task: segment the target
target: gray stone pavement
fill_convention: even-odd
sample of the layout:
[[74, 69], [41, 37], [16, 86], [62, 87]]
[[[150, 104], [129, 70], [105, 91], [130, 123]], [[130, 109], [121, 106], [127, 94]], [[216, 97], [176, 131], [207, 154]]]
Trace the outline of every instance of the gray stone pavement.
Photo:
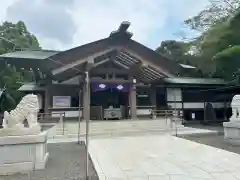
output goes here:
[[100, 180], [134, 180], [179, 180], [240, 180], [240, 174], [239, 170], [240, 166], [240, 155], [238, 154], [190, 141], [180, 138], [168, 135], [148, 135], [150, 136], [128, 137], [111, 138], [101, 139], [94, 139], [90, 141], [89, 151], [93, 161]]
[[[45, 170], [35, 171], [23, 174], [16, 174], [8, 176], [0, 176], [0, 180], [85, 180], [85, 146], [83, 145], [79, 145], [75, 142], [71, 142], [73, 143], [66, 143], [48, 144], [48, 150], [50, 154], [48, 162]], [[94, 169], [91, 161], [88, 162], [90, 162], [89, 167], [89, 171], [91, 175], [91, 180], [98, 180], [98, 178]]]

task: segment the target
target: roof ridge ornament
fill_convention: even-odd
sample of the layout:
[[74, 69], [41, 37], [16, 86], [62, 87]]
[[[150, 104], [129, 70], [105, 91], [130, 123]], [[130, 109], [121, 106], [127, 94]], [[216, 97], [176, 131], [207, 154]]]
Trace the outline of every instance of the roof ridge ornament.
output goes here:
[[116, 37], [120, 38], [118, 37], [124, 38], [131, 39], [131, 38], [133, 35], [134, 34], [128, 31], [127, 30], [131, 24], [131, 23], [127, 21], [123, 21], [120, 25], [118, 29], [115, 31], [113, 31], [111, 32], [109, 37]]

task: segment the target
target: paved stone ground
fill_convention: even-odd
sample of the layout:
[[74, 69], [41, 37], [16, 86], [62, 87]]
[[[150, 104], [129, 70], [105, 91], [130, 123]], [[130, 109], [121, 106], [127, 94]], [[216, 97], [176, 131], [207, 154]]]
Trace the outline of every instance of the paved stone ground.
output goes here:
[[240, 174], [239, 170], [240, 166], [240, 155], [220, 149], [179, 138], [168, 135], [149, 135], [151, 136], [128, 137], [101, 139], [95, 139], [90, 141], [90, 153], [100, 180], [108, 180], [113, 179], [126, 180], [130, 179], [145, 180], [194, 180], [240, 180]]
[[[17, 174], [9, 176], [0, 176], [0, 180], [85, 180], [85, 146], [83, 145], [79, 145], [75, 142], [71, 143], [64, 143], [52, 144], [48, 144], [48, 150], [50, 154], [48, 162], [45, 170], [40, 170], [32, 172], [25, 174]], [[92, 180], [98, 180], [98, 178], [92, 164], [91, 160], [88, 162], [90, 162], [89, 171], [92, 176]]]

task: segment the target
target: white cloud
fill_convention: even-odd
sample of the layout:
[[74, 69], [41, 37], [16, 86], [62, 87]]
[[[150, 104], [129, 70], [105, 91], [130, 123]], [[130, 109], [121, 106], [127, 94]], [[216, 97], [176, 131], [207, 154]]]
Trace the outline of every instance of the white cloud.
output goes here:
[[[153, 27], [156, 28], [162, 27], [167, 14], [164, 3], [164, 1], [148, 0], [132, 1], [124, 0], [120, 1], [114, 0], [110, 3], [102, 3], [102, 1], [85, 1], [84, 3], [78, 2], [73, 12], [73, 16], [75, 21], [78, 26], [78, 31], [75, 37], [75, 44], [80, 43], [80, 44], [92, 41], [103, 37], [107, 37], [111, 31], [116, 30], [122, 21], [126, 20], [131, 22], [130, 30], [135, 34], [133, 38], [139, 41], [145, 41], [148, 37], [147, 33], [152, 30]], [[158, 15], [161, 14], [161, 17]]]
[[208, 0], [203, 0], [198, 2], [191, 0], [140, 0], [136, 1], [122, 0], [123, 1], [115, 0], [109, 1], [88, 1], [76, 1], [76, 5], [72, 13], [74, 20], [78, 27], [78, 31], [74, 36], [74, 45], [84, 44], [84, 43], [93, 41], [108, 36], [110, 32], [117, 29], [119, 25], [122, 21], [127, 20], [131, 22], [130, 31], [134, 33], [133, 39], [134, 39], [142, 43], [151, 45], [151, 39], [149, 39], [152, 33], [159, 30], [159, 36], [164, 36], [164, 34], [160, 35], [160, 30], [164, 28], [166, 23], [166, 19], [170, 16], [175, 16], [180, 20], [178, 21], [183, 21], [190, 16], [194, 15], [204, 7], [207, 1]]
[[[73, 43], [67, 44], [62, 41], [44, 36], [44, 34], [38, 33], [37, 36], [41, 44], [44, 48], [63, 49], [70, 48], [74, 46], [82, 45], [82, 44], [104, 38], [109, 36], [110, 32], [117, 29], [121, 22], [126, 20], [131, 22], [130, 30], [134, 34], [133, 38], [141, 43], [149, 45], [151, 47], [155, 46], [153, 39], [161, 41], [162, 37], [164, 37], [164, 32], [171, 31], [176, 31], [178, 30], [167, 29], [166, 24], [170, 24], [166, 21], [169, 16], [176, 17], [181, 22], [189, 17], [194, 15], [199, 11], [204, 8], [208, 0], [202, 0], [198, 1], [190, 0], [123, 0], [106, 0], [102, 1], [96, 0], [74, 0], [74, 6], [67, 8], [72, 17], [75, 24], [76, 30], [74, 34], [70, 34], [73, 38]], [[0, 12], [0, 20], [6, 19], [5, 14], [7, 7], [17, 0], [9, 0], [1, 3]], [[30, 24], [26, 21], [27, 26], [31, 31], [35, 31], [34, 24]], [[25, 7], [31, 7], [31, 3], [35, 3], [36, 7], [36, 0], [29, 0], [29, 4]], [[55, 14], [59, 20], [64, 19], [62, 14]], [[54, 3], [63, 3], [65, 0], [59, 1], [54, 0]], [[68, 28], [63, 23], [62, 28]], [[19, 16], [14, 17], [26, 17], [26, 15]], [[40, 12], [45, 13], [43, 8]], [[20, 11], [19, 12], [24, 14], [24, 10]], [[51, 22], [53, 27], [55, 22]], [[27, 17], [32, 16], [29, 13]], [[39, 22], [35, 22], [37, 27], [38, 23]], [[61, 32], [60, 28], [57, 33]], [[45, 29], [49, 27], [41, 27]], [[159, 35], [155, 33], [159, 31]], [[44, 2], [48, 4], [48, 1]], [[54, 19], [53, 17], [48, 19]], [[34, 19], [34, 14], [32, 18]], [[59, 22], [57, 22], [59, 26]]]
[[1, 1], [0, 12], [0, 22], [2, 22], [6, 20], [6, 11], [9, 6], [16, 2], [16, 0], [9, 0], [5, 1]]

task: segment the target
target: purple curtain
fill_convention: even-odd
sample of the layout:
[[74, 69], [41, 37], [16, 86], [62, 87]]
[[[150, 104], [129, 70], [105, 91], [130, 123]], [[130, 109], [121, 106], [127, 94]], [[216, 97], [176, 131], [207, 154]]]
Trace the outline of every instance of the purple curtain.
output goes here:
[[129, 92], [129, 84], [123, 84], [107, 83], [108, 84], [100, 83], [93, 83], [91, 84], [92, 90], [93, 92], [102, 91], [112, 88], [113, 88], [120, 91], [125, 92]]

